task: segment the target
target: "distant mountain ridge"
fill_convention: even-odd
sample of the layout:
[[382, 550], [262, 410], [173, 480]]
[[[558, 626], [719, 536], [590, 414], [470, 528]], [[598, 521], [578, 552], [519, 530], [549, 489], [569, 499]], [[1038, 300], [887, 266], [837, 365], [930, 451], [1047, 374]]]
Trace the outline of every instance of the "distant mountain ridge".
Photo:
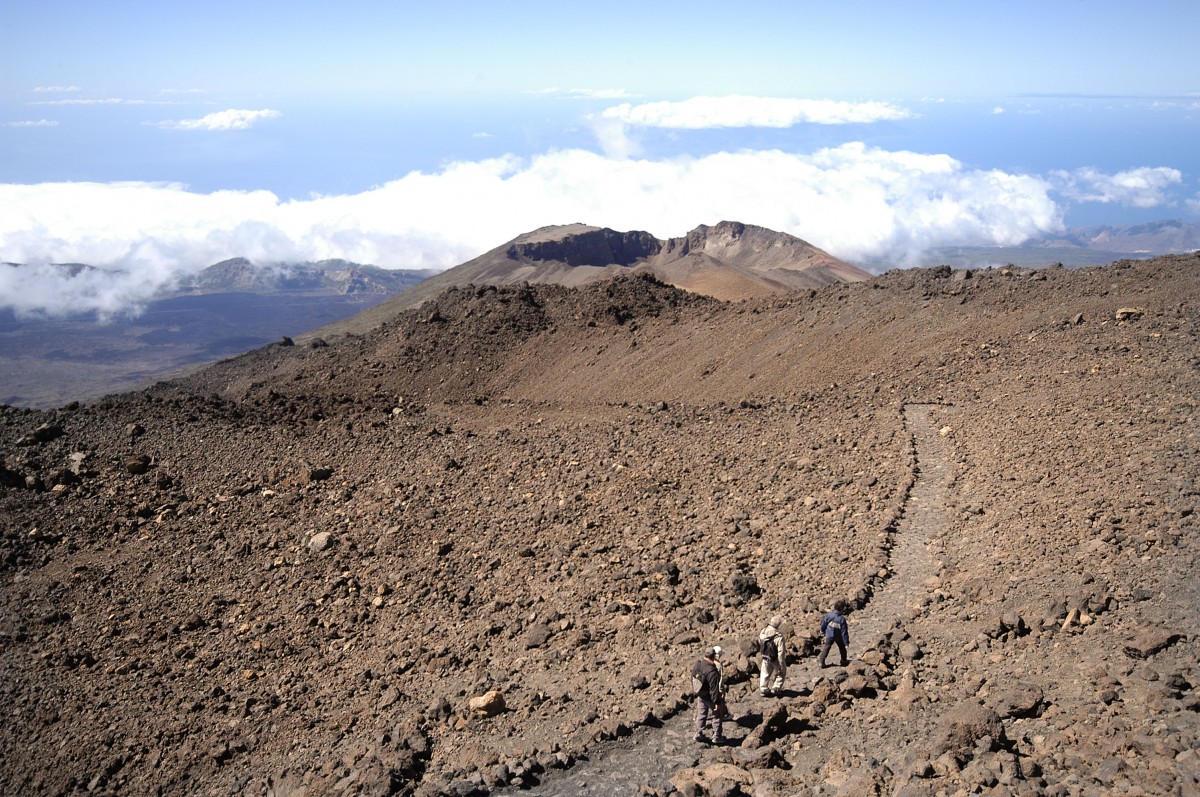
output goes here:
[[[1171, 254], [1185, 254], [1200, 249], [1200, 225], [1176, 219], [1156, 221], [1132, 225], [1107, 225], [1073, 228], [1057, 233], [1031, 239], [1017, 246], [942, 245], [930, 248], [912, 265], [948, 265], [961, 268], [981, 268], [1010, 264], [1024, 267], [1039, 268], [1058, 264], [1068, 267], [1100, 265], [1123, 259], [1142, 259]], [[862, 259], [859, 264], [876, 274], [896, 267], [896, 262], [886, 257], [879, 256]]]
[[1039, 247], [1073, 247], [1110, 252], [1153, 255], [1185, 253], [1200, 250], [1200, 224], [1174, 219], [1131, 225], [1105, 225], [1069, 229], [1060, 235], [1043, 237], [1026, 245]]
[[264, 293], [297, 292], [343, 295], [360, 294], [393, 294], [417, 283], [434, 273], [430, 270], [395, 270], [354, 263], [340, 259], [330, 259], [314, 262], [265, 264], [255, 263], [242, 256], [222, 261], [181, 279], [177, 287], [178, 292], [188, 294], [242, 292]]
[[[73, 400], [90, 400], [113, 391], [138, 387], [163, 376], [243, 352], [292, 335], [297, 335], [351, 316], [424, 279], [431, 271], [385, 269], [337, 260], [295, 264], [256, 264], [245, 258], [231, 258], [164, 286], [133, 315], [116, 314], [106, 320], [86, 311], [46, 318], [26, 318], [0, 307], [0, 403], [22, 406], [57, 406]], [[62, 280], [91, 279], [123, 272], [78, 264], [54, 264], [48, 270]], [[45, 266], [30, 267], [45, 272]]]

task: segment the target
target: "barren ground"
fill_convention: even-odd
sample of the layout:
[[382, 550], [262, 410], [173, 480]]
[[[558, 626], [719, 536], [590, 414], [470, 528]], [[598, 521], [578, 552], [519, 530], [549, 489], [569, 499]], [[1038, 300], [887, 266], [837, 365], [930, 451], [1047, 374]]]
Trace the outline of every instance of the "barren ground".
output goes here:
[[[15, 794], [477, 794], [538, 784], [542, 794], [1197, 794], [1198, 784], [1197, 397], [1200, 393], [1200, 258], [1190, 255], [1079, 270], [895, 271], [869, 282], [729, 305], [635, 278], [577, 291], [525, 287], [457, 290], [368, 334], [320, 346], [268, 347], [152, 390], [53, 411], [0, 413], [2, 557], [0, 791]], [[708, 644], [730, 649], [729, 674], [748, 667], [756, 631], [774, 613], [786, 617], [793, 661], [784, 698], [759, 699], [750, 680], [734, 678], [735, 747], [701, 748], [690, 742], [686, 670]], [[852, 602], [851, 666], [817, 671], [811, 649], [822, 608], [839, 596]], [[505, 708], [488, 717], [469, 703], [494, 690]]]

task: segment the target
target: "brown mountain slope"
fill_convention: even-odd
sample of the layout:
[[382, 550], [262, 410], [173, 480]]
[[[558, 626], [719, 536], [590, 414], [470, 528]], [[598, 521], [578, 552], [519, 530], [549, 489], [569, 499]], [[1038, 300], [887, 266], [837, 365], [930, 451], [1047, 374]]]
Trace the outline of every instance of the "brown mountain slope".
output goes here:
[[[724, 793], [801, 794], [993, 794], [1188, 793], [1200, 774], [1200, 591], [1198, 584], [1200, 257], [1182, 256], [1075, 270], [916, 270], [732, 304], [680, 291], [640, 274], [589, 286], [485, 286], [454, 290], [367, 333], [320, 346], [270, 346], [152, 390], [51, 412], [0, 410], [0, 686], [7, 712], [0, 730], [0, 793], [475, 795], [543, 780], [539, 794], [584, 793], [558, 784], [591, 766], [589, 793]], [[691, 743], [687, 668], [713, 642], [726, 647], [734, 748]], [[772, 613], [784, 616], [791, 662], [782, 698], [759, 698], [752, 671], [757, 631]], [[812, 653], [822, 608], [839, 596], [852, 604], [850, 666], [818, 669]]]
[[643, 231], [623, 232], [580, 224], [549, 226], [525, 234], [478, 257], [428, 279], [362, 315], [315, 332], [310, 337], [363, 332], [402, 310], [415, 308], [452, 287], [475, 285], [553, 284], [576, 287], [611, 278], [620, 273], [650, 273], [663, 282], [696, 293], [724, 300], [759, 297], [801, 288], [813, 288], [837, 282], [854, 282], [868, 279], [871, 275], [795, 237], [751, 225], [725, 221], [711, 227], [702, 225], [681, 238], [660, 240]]

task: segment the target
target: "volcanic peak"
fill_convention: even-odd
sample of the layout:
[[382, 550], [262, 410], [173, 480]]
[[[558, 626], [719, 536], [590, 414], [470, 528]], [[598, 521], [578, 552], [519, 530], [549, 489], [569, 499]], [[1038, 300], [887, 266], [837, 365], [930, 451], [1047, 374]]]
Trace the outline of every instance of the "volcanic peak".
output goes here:
[[641, 231], [618, 232], [608, 228], [583, 227], [579, 225], [571, 225], [581, 227], [582, 231], [566, 233], [557, 237], [536, 236], [531, 240], [523, 240], [519, 238], [508, 246], [505, 253], [508, 258], [520, 262], [553, 261], [561, 262], [574, 267], [581, 266], [605, 267], [610, 265], [629, 266], [658, 254], [662, 249], [662, 243], [649, 233]]

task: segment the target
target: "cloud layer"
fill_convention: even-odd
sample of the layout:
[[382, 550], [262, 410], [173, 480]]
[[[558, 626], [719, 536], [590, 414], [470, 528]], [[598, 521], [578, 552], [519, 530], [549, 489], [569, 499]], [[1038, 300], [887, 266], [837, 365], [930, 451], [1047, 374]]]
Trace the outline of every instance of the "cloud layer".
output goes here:
[[589, 118], [592, 129], [605, 152], [616, 157], [628, 157], [640, 151], [639, 142], [630, 134], [637, 129], [695, 130], [741, 128], [788, 128], [803, 124], [828, 125], [866, 124], [911, 118], [912, 112], [884, 102], [852, 102], [831, 100], [729, 95], [719, 97], [701, 96], [679, 101], [658, 101], [636, 104], [624, 103], [610, 107]]
[[220, 191], [203, 195], [171, 183], [58, 183], [0, 186], [0, 260], [23, 263], [84, 263], [123, 271], [118, 291], [52, 289], [14, 281], [10, 270], [0, 270], [0, 302], [23, 312], [64, 312], [88, 308], [115, 312], [122, 292], [134, 303], [183, 273], [238, 255], [265, 262], [340, 258], [388, 267], [435, 268], [451, 267], [522, 233], [548, 224], [582, 222], [624, 230], [645, 229], [659, 237], [680, 236], [699, 224], [735, 219], [795, 234], [847, 260], [884, 256], [901, 265], [939, 243], [1011, 245], [1061, 227], [1061, 210], [1051, 196], [1052, 184], [1036, 176], [968, 169], [950, 156], [884, 150], [853, 143], [806, 154], [767, 150], [659, 160], [613, 158], [585, 150], [560, 150], [528, 159], [512, 157], [452, 164], [436, 173], [416, 172], [363, 193], [284, 201], [268, 191]]
[[1171, 186], [1182, 184], [1183, 175], [1178, 169], [1164, 167], [1144, 167], [1111, 174], [1106, 174], [1092, 168], [1083, 168], [1072, 171], [1054, 171], [1053, 176], [1060, 184], [1060, 191], [1070, 199], [1083, 202], [1113, 203], [1140, 208], [1156, 207], [1169, 203], [1167, 191]]
[[158, 126], [166, 129], [181, 130], [222, 131], [247, 129], [262, 120], [278, 118], [282, 115], [279, 111], [267, 109], [255, 110], [230, 109], [212, 113], [197, 119], [159, 121]]

